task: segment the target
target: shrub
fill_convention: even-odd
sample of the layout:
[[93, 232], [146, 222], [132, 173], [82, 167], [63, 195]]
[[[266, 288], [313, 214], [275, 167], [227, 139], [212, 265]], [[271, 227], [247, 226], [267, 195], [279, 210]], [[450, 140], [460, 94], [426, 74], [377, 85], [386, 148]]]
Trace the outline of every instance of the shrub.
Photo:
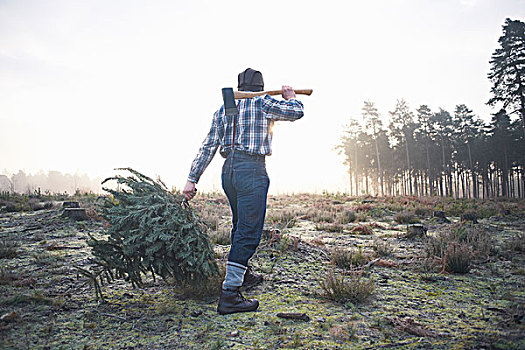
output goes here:
[[367, 235], [371, 235], [373, 234], [373, 230], [367, 225], [359, 225], [350, 230], [350, 233], [357, 234]]
[[368, 279], [363, 278], [363, 272], [356, 270], [349, 270], [342, 274], [336, 274], [334, 270], [328, 272], [325, 278], [320, 281], [319, 285], [322, 291], [322, 296], [330, 300], [338, 302], [347, 302], [349, 301], [353, 303], [365, 301], [375, 291], [375, 284], [374, 280], [370, 278]]
[[231, 234], [231, 233], [229, 229], [222, 227], [223, 228], [219, 227], [217, 231], [212, 231], [208, 232], [209, 237], [212, 244], [224, 245], [228, 245], [232, 243], [230, 242]]
[[355, 212], [351, 210], [345, 210], [341, 212], [338, 215], [336, 219], [336, 223], [341, 224], [347, 224], [355, 221], [357, 217]]
[[461, 221], [470, 221], [475, 224], [478, 223], [478, 215], [476, 211], [472, 210], [468, 210], [461, 214]]
[[314, 227], [315, 227], [315, 230], [319, 231], [334, 232], [338, 232], [340, 233], [344, 231], [344, 226], [340, 224], [336, 224], [330, 223], [326, 224], [320, 223], [316, 223]]
[[366, 212], [373, 209], [374, 207], [370, 204], [366, 203], [364, 204], [360, 204], [355, 207], [355, 211], [358, 212]]
[[315, 213], [314, 214], [311, 218], [312, 221], [318, 223], [324, 222], [327, 223], [333, 223], [335, 220], [335, 215], [337, 214], [330, 212], [319, 212], [319, 211]]
[[420, 278], [425, 281], [433, 281], [437, 280], [436, 274], [440, 271], [439, 264], [434, 258], [426, 258], [419, 262], [417, 269], [419, 270], [420, 274]]
[[380, 257], [384, 257], [392, 255], [393, 249], [388, 241], [384, 241], [380, 239], [374, 239], [373, 242], [372, 248], [376, 255], [376, 256]]
[[425, 217], [431, 215], [432, 212], [433, 211], [428, 208], [420, 207], [416, 207], [414, 211], [414, 214], [419, 217]]
[[516, 234], [507, 241], [505, 242], [504, 247], [507, 251], [524, 253], [525, 251], [525, 233], [521, 232], [523, 233], [520, 233]]
[[0, 285], [5, 285], [10, 283], [19, 279], [19, 275], [15, 273], [12, 269], [4, 268], [0, 268]]
[[368, 220], [368, 216], [367, 212], [363, 211], [356, 213], [356, 221], [360, 222], [364, 222]]
[[397, 213], [394, 217], [394, 221], [400, 224], [411, 224], [418, 223], [419, 219], [415, 217], [414, 213], [407, 211], [402, 211], [404, 212]]
[[266, 221], [267, 221], [279, 229], [282, 230], [295, 226], [297, 222], [297, 217], [302, 216], [296, 210], [290, 209], [290, 210], [287, 209], [279, 211], [272, 211], [268, 216]]
[[19, 242], [14, 240], [8, 239], [2, 239], [4, 240], [0, 240], [0, 259], [9, 259], [16, 258], [19, 254], [18, 248], [20, 244], [19, 243]]
[[343, 248], [334, 248], [331, 253], [331, 262], [336, 266], [343, 269], [350, 269], [355, 266], [361, 266], [367, 263], [369, 259], [362, 252], [362, 248], [348, 250]]
[[470, 269], [471, 255], [471, 248], [467, 244], [463, 243], [454, 242], [450, 242], [447, 246], [446, 253], [443, 262], [445, 268], [448, 272], [461, 273], [468, 273]]
[[465, 224], [456, 229], [451, 231], [453, 236], [452, 239], [457, 241], [461, 243], [464, 243], [472, 248], [474, 255], [485, 255], [491, 252], [492, 244], [492, 238], [488, 232], [485, 229], [471, 225]]

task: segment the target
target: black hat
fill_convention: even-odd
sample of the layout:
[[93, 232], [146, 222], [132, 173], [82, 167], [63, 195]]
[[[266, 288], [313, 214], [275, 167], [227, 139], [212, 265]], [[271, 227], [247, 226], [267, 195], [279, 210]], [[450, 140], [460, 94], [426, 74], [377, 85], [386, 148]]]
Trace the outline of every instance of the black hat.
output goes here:
[[238, 74], [238, 91], [250, 91], [255, 92], [264, 90], [264, 83], [263, 78], [261, 72], [248, 68], [243, 72]]

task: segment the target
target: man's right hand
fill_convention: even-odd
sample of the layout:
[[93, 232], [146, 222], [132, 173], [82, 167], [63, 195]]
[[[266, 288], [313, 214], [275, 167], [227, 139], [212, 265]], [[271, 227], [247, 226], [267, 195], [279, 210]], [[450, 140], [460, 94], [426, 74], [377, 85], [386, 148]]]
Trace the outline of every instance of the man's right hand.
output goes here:
[[283, 90], [282, 96], [285, 100], [289, 100], [291, 98], [296, 98], [296, 96], [295, 92], [292, 87], [288, 86], [282, 86], [282, 92]]
[[188, 201], [192, 199], [195, 195], [196, 194], [195, 183], [192, 182], [188, 180], [183, 190], [183, 194]]

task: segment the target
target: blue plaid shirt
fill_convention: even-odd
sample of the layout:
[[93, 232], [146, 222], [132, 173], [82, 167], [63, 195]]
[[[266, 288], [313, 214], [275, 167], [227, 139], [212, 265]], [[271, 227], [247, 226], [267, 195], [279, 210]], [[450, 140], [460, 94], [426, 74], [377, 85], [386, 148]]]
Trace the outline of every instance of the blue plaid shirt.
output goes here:
[[[247, 99], [242, 99], [237, 102], [239, 113], [237, 117], [236, 139], [234, 149], [253, 155], [271, 155], [272, 129], [274, 121], [294, 121], [300, 119], [303, 115], [303, 103], [297, 99], [283, 100], [277, 100], [267, 95], [265, 96]], [[202, 144], [192, 164], [188, 180], [197, 184], [200, 177], [213, 158], [219, 145], [221, 155], [225, 158], [232, 149], [233, 127], [234, 116], [225, 116], [223, 105], [219, 110], [214, 113], [211, 129]]]

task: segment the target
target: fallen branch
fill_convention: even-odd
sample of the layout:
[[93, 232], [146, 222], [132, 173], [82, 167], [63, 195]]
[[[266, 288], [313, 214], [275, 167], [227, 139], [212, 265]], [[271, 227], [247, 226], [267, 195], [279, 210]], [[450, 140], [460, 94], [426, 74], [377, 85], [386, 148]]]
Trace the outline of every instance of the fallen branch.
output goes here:
[[123, 321], [127, 322], [128, 320], [125, 318], [117, 315], [105, 313], [100, 312], [99, 310], [94, 309], [92, 310], [96, 312], [100, 315], [103, 316], [116, 318]]
[[278, 312], [277, 317], [288, 319], [301, 320], [307, 322], [310, 320], [309, 316], [304, 313], [279, 313]]

